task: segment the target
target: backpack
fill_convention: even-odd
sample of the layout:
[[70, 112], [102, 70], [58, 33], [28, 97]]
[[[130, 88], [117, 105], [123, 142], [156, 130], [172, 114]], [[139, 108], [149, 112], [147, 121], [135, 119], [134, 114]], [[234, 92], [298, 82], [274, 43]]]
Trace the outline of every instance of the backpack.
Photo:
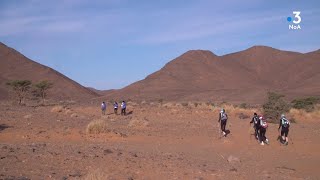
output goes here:
[[281, 122], [282, 126], [282, 127], [287, 128], [291, 125], [290, 124], [289, 120], [285, 119], [287, 118], [283, 118], [281, 119], [282, 123]]
[[222, 113], [220, 114], [221, 118], [222, 121], [226, 121], [228, 118], [226, 113]]
[[101, 109], [104, 110], [106, 109], [106, 104], [102, 103], [101, 105]]
[[265, 129], [268, 127], [268, 124], [266, 120], [264, 119], [262, 119], [261, 122], [261, 127]]

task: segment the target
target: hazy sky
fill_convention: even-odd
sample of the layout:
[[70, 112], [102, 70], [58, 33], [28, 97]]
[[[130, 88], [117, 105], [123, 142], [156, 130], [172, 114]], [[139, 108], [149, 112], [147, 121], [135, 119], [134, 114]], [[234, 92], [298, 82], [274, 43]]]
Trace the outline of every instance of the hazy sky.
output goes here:
[[[320, 49], [320, 0], [314, 0], [264, 0], [216, 0], [161, 0], [157, 1], [143, 0], [56, 0], [52, 1], [38, 0], [0, 0], [0, 41], [14, 48], [31, 59], [55, 69], [83, 85], [102, 89], [121, 88], [136, 81], [144, 78], [149, 74], [158, 70], [171, 60], [190, 49], [204, 49], [209, 50], [218, 55], [222, 55], [233, 52], [243, 50], [254, 45], [266, 45], [285, 50], [307, 52]], [[294, 17], [291, 11], [301, 11], [301, 30], [289, 30], [288, 26], [293, 23], [287, 21], [287, 17]]]

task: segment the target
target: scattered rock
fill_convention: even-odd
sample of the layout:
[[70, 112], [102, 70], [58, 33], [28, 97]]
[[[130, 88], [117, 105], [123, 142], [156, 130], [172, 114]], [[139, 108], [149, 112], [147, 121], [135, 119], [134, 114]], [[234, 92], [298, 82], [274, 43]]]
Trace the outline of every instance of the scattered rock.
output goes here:
[[26, 115], [22, 118], [29, 119], [33, 116], [30, 114]]
[[240, 163], [241, 162], [239, 158], [231, 155], [227, 158], [227, 161], [230, 163]]
[[139, 156], [135, 153], [131, 153], [133, 157], [137, 157]]
[[72, 112], [72, 110], [68, 109], [65, 111], [65, 114], [71, 114]]
[[78, 117], [78, 114], [74, 113], [73, 114], [72, 113], [70, 117], [72, 118], [74, 118]]
[[80, 172], [79, 171], [75, 171], [77, 172], [74, 172], [68, 175], [71, 177], [81, 177], [82, 176]]
[[113, 153], [113, 151], [109, 149], [105, 149], [107, 150], [104, 150], [104, 155], [105, 155]]
[[58, 113], [62, 112], [64, 108], [62, 107], [64, 106], [56, 106], [52, 108], [51, 111], [51, 112]]
[[237, 172], [237, 169], [235, 168], [230, 169], [229, 171], [233, 172]]

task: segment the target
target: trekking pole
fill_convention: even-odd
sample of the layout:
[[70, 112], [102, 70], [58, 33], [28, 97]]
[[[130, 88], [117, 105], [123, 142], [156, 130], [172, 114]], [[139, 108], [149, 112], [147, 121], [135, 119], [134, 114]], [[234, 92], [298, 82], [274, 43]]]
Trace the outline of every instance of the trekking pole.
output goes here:
[[220, 134], [219, 121], [217, 125], [218, 138], [220, 138]]

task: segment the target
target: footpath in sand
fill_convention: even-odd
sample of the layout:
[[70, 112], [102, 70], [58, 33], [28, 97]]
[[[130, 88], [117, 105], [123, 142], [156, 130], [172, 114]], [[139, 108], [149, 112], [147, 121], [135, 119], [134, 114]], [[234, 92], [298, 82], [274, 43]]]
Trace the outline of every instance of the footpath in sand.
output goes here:
[[[98, 108], [91, 106], [71, 106], [67, 108], [37, 107], [22, 107], [0, 106], [0, 179], [123, 179], [280, 179], [320, 179], [320, 173], [318, 169], [320, 159], [320, 124], [313, 122], [307, 122], [299, 121], [292, 125], [289, 133], [290, 141], [288, 146], [281, 145], [277, 140], [279, 134], [277, 130], [278, 124], [270, 124], [267, 133], [271, 145], [260, 146], [252, 135], [253, 129], [249, 124], [253, 110], [226, 109], [229, 114], [229, 119], [227, 127], [231, 133], [225, 138], [220, 138], [217, 123], [218, 110], [213, 110], [208, 106], [184, 106], [168, 105], [164, 106], [156, 105], [128, 105], [128, 116], [114, 115], [109, 108], [106, 116], [101, 116]], [[88, 134], [85, 129], [92, 120], [102, 119], [107, 125], [107, 132], [99, 134]]]

